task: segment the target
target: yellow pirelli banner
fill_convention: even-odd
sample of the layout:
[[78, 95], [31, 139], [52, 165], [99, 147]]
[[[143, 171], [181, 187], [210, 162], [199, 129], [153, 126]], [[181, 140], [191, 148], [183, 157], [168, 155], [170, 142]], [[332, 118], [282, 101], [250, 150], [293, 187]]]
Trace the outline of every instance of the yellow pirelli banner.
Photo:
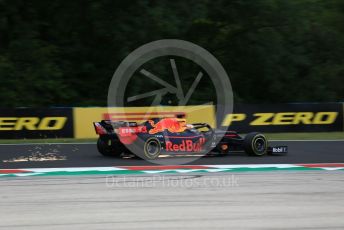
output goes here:
[[184, 114], [187, 120], [187, 123], [193, 123], [204, 122], [210, 124], [213, 128], [216, 123], [214, 106], [210, 105], [203, 105], [199, 106], [170, 106], [148, 107], [138, 107], [116, 108], [73, 108], [74, 128], [74, 138], [96, 138], [97, 136], [94, 130], [93, 123], [94, 122], [102, 120], [123, 121], [134, 121], [139, 123], [154, 117], [174, 117], [179, 114]]

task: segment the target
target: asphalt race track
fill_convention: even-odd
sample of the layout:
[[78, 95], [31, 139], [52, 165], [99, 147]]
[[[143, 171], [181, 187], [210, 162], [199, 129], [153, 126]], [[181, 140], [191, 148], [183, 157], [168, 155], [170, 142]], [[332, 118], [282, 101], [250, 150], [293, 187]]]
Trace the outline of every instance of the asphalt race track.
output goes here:
[[[115, 166], [142, 165], [147, 165], [152, 163], [139, 159], [133, 158], [127, 159], [123, 159], [111, 157], [103, 157], [97, 151], [96, 144], [91, 143], [89, 144], [37, 144], [7, 145], [0, 145], [0, 168], [40, 168], [63, 167], [92, 167]], [[204, 157], [190, 163], [197, 165], [234, 164], [282, 164], [305, 163], [336, 163], [344, 161], [344, 141], [279, 141], [270, 143], [274, 145], [287, 145], [289, 148], [289, 153], [284, 156], [275, 156], [253, 157], [246, 156], [244, 153], [233, 153], [224, 157]], [[157, 160], [158, 164], [160, 159]]]
[[[343, 171], [292, 171], [284, 171], [209, 173], [203, 173], [124, 175], [39, 176], [13, 177], [0, 177], [0, 229], [62, 229], [166, 229], [170, 230], [177, 229], [260, 229], [344, 229], [344, 200]], [[95, 144], [27, 144], [23, 145], [0, 145], [0, 169], [79, 167], [94, 167], [136, 165], [146, 165], [151, 163], [137, 159], [106, 158], [97, 153]], [[289, 146], [289, 154], [285, 156], [248, 157], [243, 153], [236, 153], [223, 157], [205, 157], [191, 163], [207, 165], [232, 164], [282, 164], [305, 163], [339, 163], [344, 161], [344, 141], [283, 141], [272, 144]]]
[[306, 230], [315, 229], [344, 229], [343, 176], [341, 172], [324, 172], [292, 172], [219, 174], [163, 176], [145, 176], [113, 177], [109, 184], [104, 176], [90, 177], [86, 176], [76, 177], [30, 177], [0, 180], [0, 191], [1, 195], [0, 210], [1, 221], [0, 228], [8, 230], [12, 229], [39, 230], [52, 229], [56, 230], [75, 229], [89, 230], [94, 229], [190, 229], [198, 230], [217, 229], [302, 229]]

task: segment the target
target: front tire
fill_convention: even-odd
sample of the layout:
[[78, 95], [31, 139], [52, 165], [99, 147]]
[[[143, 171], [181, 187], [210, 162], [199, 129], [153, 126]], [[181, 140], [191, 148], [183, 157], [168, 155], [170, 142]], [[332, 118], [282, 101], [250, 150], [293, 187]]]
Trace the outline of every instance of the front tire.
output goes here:
[[244, 141], [244, 149], [247, 154], [253, 156], [262, 156], [267, 154], [268, 144], [266, 137], [263, 134], [255, 132], [254, 133], [250, 133], [245, 136]]

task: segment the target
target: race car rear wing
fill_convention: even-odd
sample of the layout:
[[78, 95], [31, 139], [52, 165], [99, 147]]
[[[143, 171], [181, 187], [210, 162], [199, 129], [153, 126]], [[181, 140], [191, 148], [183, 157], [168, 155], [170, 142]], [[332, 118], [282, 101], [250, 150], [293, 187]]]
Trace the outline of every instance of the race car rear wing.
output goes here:
[[110, 120], [103, 120], [100, 122], [93, 122], [96, 134], [101, 135], [116, 133], [122, 135], [128, 135], [134, 133], [146, 132], [146, 127], [142, 126], [137, 126], [139, 125], [135, 122], [119, 121], [114, 122]]

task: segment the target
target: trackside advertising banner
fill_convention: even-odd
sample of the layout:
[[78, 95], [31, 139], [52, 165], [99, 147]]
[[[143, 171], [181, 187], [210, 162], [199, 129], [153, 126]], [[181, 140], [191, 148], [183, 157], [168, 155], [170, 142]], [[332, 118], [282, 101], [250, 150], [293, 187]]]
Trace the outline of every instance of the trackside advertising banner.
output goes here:
[[209, 123], [213, 128], [215, 125], [215, 114], [214, 107], [210, 105], [204, 106], [171, 106], [149, 107], [138, 107], [116, 108], [74, 108], [73, 117], [74, 115], [74, 138], [96, 138], [97, 136], [93, 126], [93, 122], [104, 120], [121, 121], [135, 121], [139, 123], [147, 120], [154, 117], [174, 117], [178, 114], [184, 114], [186, 118], [188, 123], [193, 123], [204, 122]]
[[37, 138], [58, 138], [65, 137], [73, 138], [73, 123], [72, 108], [18, 108], [16, 109], [0, 109], [0, 138], [4, 139]]
[[233, 113], [226, 116], [224, 120], [216, 122], [218, 126], [225, 126], [229, 125], [229, 130], [236, 130], [239, 132], [244, 133], [257, 131], [262, 132], [316, 132], [339, 131], [343, 131], [343, 103], [310, 103], [308, 104], [282, 104], [260, 105], [250, 105], [244, 104], [235, 105]]
[[233, 113], [225, 115], [223, 120], [215, 120], [215, 108], [210, 105], [205, 106], [161, 107], [143, 107], [113, 108], [109, 109], [105, 107], [91, 108], [32, 108], [0, 109], [0, 139], [45, 138], [96, 138], [93, 122], [105, 119], [116, 121], [123, 120], [141, 122], [154, 117], [175, 117], [176, 114], [185, 114], [188, 123], [204, 122], [209, 123], [212, 127], [229, 126], [229, 130], [234, 130], [240, 133], [257, 132], [317, 132], [340, 131], [344, 131], [343, 118], [344, 103], [310, 103], [308, 104], [288, 104], [254, 105], [241, 104], [235, 105]]

